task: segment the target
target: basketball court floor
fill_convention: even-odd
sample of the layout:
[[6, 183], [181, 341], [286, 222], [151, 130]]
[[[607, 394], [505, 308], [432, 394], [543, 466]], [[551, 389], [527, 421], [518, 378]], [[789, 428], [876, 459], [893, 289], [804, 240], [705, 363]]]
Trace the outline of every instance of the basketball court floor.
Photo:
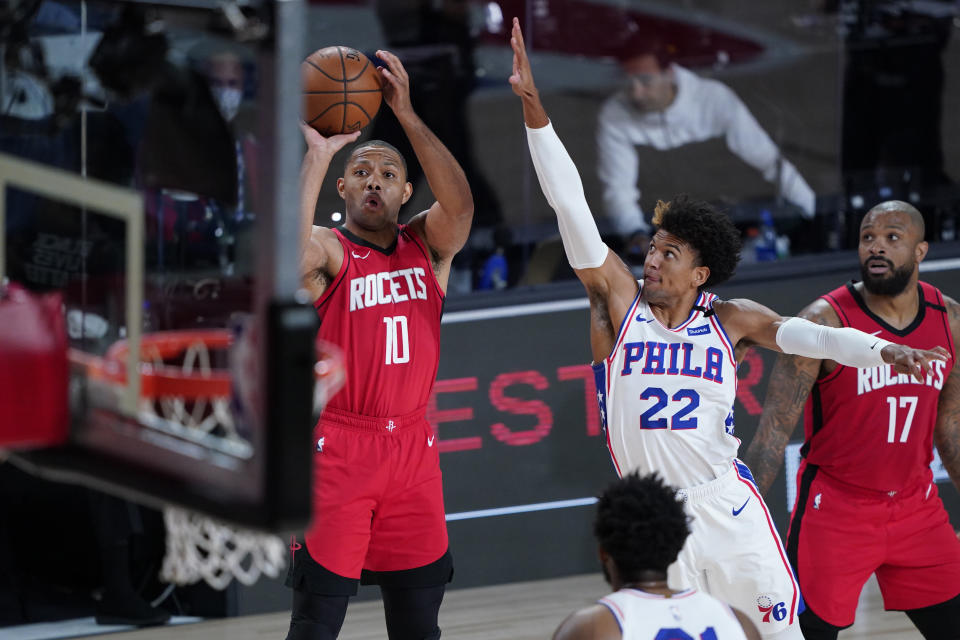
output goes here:
[[[449, 591], [439, 614], [444, 638], [462, 640], [529, 640], [549, 638], [562, 620], [573, 610], [588, 605], [609, 591], [598, 573], [550, 580], [524, 582]], [[288, 611], [261, 615], [195, 622], [143, 629], [98, 634], [92, 621], [66, 621], [62, 623], [6, 628], [2, 636], [9, 640], [48, 640], [82, 636], [95, 640], [257, 640], [284, 638], [290, 621]], [[841, 640], [870, 639], [879, 640], [921, 640], [921, 636], [902, 612], [884, 612], [877, 582], [872, 578], [862, 592], [855, 626], [839, 634]], [[344, 640], [381, 640], [385, 635], [382, 602], [374, 600], [354, 603], [350, 606], [340, 638]]]

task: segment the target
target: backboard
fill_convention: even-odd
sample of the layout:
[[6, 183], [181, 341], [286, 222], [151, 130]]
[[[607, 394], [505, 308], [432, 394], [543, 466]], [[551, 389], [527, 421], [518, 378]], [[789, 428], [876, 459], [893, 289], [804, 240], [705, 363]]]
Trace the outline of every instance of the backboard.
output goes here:
[[[7, 107], [0, 120], [0, 276], [33, 290], [61, 292], [69, 337], [71, 432], [66, 447], [14, 452], [13, 462], [45, 477], [83, 483], [153, 504], [176, 504], [248, 526], [282, 531], [302, 525], [309, 514], [310, 460], [318, 357], [328, 372], [338, 356], [315, 345], [316, 313], [297, 296], [299, 130], [299, 64], [304, 52], [301, 1], [224, 3], [184, 2], [63, 2], [61, 12], [37, 11], [38, 3], [25, 3], [0, 16], [8, 63], [0, 72], [0, 98]], [[321, 376], [321, 392], [330, 380]]]

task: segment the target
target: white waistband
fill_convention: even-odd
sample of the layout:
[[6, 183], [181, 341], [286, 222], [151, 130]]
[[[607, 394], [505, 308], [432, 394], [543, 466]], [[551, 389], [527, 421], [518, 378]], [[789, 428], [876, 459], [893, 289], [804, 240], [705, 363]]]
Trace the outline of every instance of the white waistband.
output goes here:
[[695, 502], [722, 493], [729, 487], [740, 481], [736, 466], [737, 461], [733, 461], [727, 471], [717, 478], [702, 484], [687, 488], [678, 490], [677, 495], [684, 501]]

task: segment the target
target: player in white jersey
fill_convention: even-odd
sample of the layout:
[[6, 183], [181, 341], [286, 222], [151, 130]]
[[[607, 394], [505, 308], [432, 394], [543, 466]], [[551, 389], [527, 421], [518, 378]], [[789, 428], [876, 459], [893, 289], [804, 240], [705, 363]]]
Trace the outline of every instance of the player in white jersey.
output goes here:
[[597, 390], [608, 443], [618, 473], [659, 471], [670, 485], [681, 487], [694, 529], [676, 564], [669, 571], [673, 588], [699, 587], [749, 613], [765, 638], [801, 638], [796, 618], [804, 605], [774, 524], [746, 466], [735, 458], [739, 442], [732, 434], [736, 379], [736, 355], [753, 345], [808, 357], [828, 358], [854, 368], [892, 364], [896, 371], [921, 378], [931, 370], [931, 360], [949, 358], [946, 349], [914, 350], [850, 328], [827, 328], [799, 318], [785, 318], [750, 299], [719, 301], [705, 290], [730, 278], [739, 259], [739, 234], [728, 218], [707, 204], [680, 197], [659, 206], [653, 221], [656, 228], [644, 266], [644, 280], [637, 281], [627, 266], [603, 244], [585, 198], [579, 173], [553, 129], [533, 81], [518, 21], [514, 19], [511, 41], [514, 53], [512, 88], [521, 99], [531, 155], [544, 195], [556, 212], [567, 258], [587, 290], [591, 309], [590, 341], [598, 378]]
[[703, 592], [692, 589], [677, 591], [667, 587], [667, 568], [676, 558], [690, 532], [683, 503], [672, 488], [665, 485], [656, 473], [642, 477], [632, 472], [610, 485], [599, 499], [594, 528], [605, 578], [616, 591], [599, 600], [598, 604], [576, 611], [559, 626], [554, 638], [560, 640], [728, 640], [759, 639], [759, 632], [747, 616]]

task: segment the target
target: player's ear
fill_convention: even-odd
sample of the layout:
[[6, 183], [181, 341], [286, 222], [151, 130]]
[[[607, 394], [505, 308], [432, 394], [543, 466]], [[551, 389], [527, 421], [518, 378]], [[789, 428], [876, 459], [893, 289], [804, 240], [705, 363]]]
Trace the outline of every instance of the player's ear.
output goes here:
[[692, 276], [694, 283], [698, 289], [704, 286], [710, 275], [710, 268], [704, 265], [694, 267]]
[[336, 186], [338, 192], [341, 198], [345, 200], [344, 183], [344, 179], [341, 177], [337, 179]]
[[406, 182], [404, 185], [403, 191], [402, 204], [404, 204], [409, 200], [412, 195], [413, 191], [413, 186], [410, 182]]
[[915, 259], [918, 263], [922, 261], [928, 253], [929, 247], [928, 243], [926, 241], [922, 241], [916, 244], [915, 251]]

